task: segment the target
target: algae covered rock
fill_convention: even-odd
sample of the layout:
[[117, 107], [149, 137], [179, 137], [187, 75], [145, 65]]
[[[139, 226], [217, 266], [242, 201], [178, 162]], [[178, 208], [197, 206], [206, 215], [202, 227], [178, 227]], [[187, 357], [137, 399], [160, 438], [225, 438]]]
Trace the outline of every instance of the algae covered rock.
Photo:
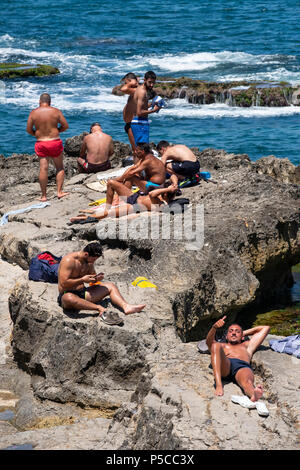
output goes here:
[[59, 69], [53, 66], [41, 64], [33, 65], [29, 64], [13, 63], [0, 63], [0, 79], [21, 78], [25, 78], [33, 76], [37, 76], [39, 77], [51, 75], [60, 73]]

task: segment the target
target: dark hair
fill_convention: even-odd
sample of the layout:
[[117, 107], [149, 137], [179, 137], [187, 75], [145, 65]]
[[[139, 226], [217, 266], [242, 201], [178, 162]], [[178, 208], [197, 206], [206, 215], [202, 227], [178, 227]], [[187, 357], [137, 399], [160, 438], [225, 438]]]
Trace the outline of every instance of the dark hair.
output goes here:
[[90, 257], [98, 257], [102, 256], [103, 252], [101, 244], [98, 242], [93, 242], [89, 244], [81, 251], [88, 253]]
[[42, 93], [40, 96], [40, 101], [41, 103], [45, 103], [50, 104], [51, 102], [51, 96], [47, 93]]
[[164, 140], [161, 140], [157, 145], [157, 151], [159, 151], [163, 148], [168, 147], [170, 145], [168, 141]]
[[129, 72], [131, 73], [127, 73], [121, 80], [121, 82], [128, 80], [137, 80], [137, 76], [133, 73]]
[[152, 152], [151, 148], [149, 144], [144, 142], [139, 142], [138, 144], [137, 142], [137, 147], [138, 147], [142, 150], [147, 154]]
[[100, 123], [96, 122], [94, 122], [90, 127], [90, 134], [91, 132], [93, 127], [97, 126], [101, 127]]
[[149, 71], [145, 73], [144, 78], [146, 80], [150, 78], [151, 79], [156, 80], [156, 75], [153, 71]]

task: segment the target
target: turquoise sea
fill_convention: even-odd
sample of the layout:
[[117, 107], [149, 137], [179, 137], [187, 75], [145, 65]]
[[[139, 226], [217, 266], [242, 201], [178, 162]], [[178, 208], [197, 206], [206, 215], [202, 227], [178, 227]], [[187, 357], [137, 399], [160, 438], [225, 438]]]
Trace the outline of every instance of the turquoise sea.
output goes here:
[[[176, 77], [185, 76], [212, 81], [249, 80], [281, 80], [300, 85], [300, 1], [267, 1], [233, 0], [223, 1], [199, 0], [159, 1], [143, 2], [135, 0], [105, 2], [94, 0], [59, 0], [24, 0], [20, 2], [8, 0], [2, 3], [3, 9], [0, 20], [0, 61], [51, 64], [60, 68], [61, 75], [44, 78], [19, 79], [0, 82], [0, 154], [7, 156], [13, 153], [33, 153], [34, 139], [25, 132], [26, 123], [29, 112], [38, 105], [39, 94], [46, 91], [52, 95], [52, 104], [62, 109], [71, 127], [63, 134], [64, 139], [88, 130], [91, 123], [96, 120], [101, 122], [104, 130], [117, 140], [128, 142], [123, 129], [122, 110], [127, 98], [112, 96], [111, 90], [125, 73], [132, 71], [142, 76], [148, 70], [152, 69], [159, 75]], [[288, 158], [295, 164], [300, 163], [299, 150], [299, 127], [300, 107], [264, 108], [234, 108], [226, 104], [194, 105], [178, 99], [170, 102], [160, 113], [151, 117], [151, 140], [155, 142], [162, 139], [197, 147], [201, 150], [208, 147], [221, 148], [229, 152], [246, 153], [254, 160], [270, 154]]]

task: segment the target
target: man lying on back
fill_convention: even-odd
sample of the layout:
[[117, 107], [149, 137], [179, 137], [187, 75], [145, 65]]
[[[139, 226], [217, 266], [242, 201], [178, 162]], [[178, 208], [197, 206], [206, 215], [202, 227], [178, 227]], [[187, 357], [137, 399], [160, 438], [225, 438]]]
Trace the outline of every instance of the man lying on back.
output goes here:
[[[223, 318], [214, 323], [206, 338], [206, 342], [211, 354], [211, 360], [216, 384], [215, 395], [222, 396], [223, 392], [222, 378], [230, 377], [235, 379], [248, 397], [254, 402], [260, 399], [263, 394], [263, 389], [261, 385], [254, 386], [254, 375], [250, 363], [252, 357], [254, 353], [264, 340], [269, 332], [270, 326], [259, 326], [243, 331], [241, 327], [237, 324], [230, 325], [227, 331], [226, 338], [226, 343], [216, 342], [215, 337], [216, 331], [224, 326], [226, 317], [225, 315]], [[244, 341], [245, 336], [251, 336], [250, 340]]]

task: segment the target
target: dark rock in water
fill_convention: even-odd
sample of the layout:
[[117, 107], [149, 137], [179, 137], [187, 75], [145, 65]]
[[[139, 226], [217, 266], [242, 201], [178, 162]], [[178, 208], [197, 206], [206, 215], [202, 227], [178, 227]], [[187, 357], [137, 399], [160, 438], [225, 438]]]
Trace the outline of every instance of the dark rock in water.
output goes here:
[[60, 73], [59, 69], [55, 67], [47, 65], [40, 64], [34, 65], [23, 64], [17, 63], [0, 63], [0, 79], [24, 78], [29, 77], [35, 76], [39, 77], [51, 75]]
[[[167, 99], [173, 99], [177, 98], [186, 99], [189, 103], [200, 104], [225, 103], [231, 106], [243, 107], [258, 106], [277, 107], [295, 105], [299, 105], [300, 101], [299, 99], [300, 93], [299, 89], [285, 82], [249, 82], [245, 81], [225, 82], [210, 82], [183, 77], [179, 78], [159, 77], [154, 88], [155, 92], [159, 95]], [[124, 95], [120, 90], [122, 85], [118, 85], [113, 88], [112, 93], [118, 96]]]

